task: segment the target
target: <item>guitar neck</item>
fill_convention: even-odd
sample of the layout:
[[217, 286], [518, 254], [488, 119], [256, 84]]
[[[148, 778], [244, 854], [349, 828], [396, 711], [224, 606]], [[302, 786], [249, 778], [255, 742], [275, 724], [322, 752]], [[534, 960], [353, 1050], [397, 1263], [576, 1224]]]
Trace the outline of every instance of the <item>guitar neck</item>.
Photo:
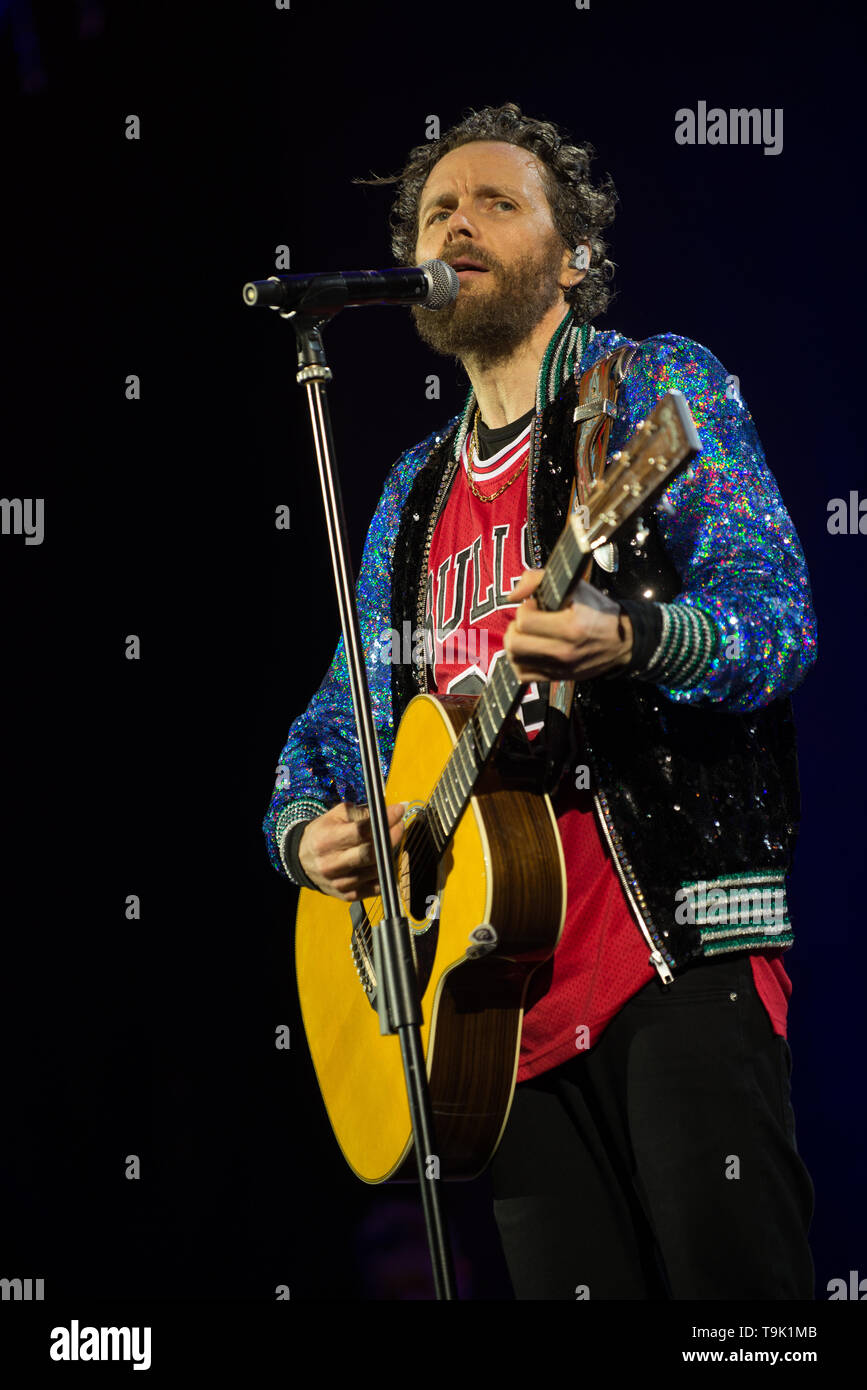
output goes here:
[[[428, 803], [428, 818], [433, 836], [441, 853], [449, 841], [506, 724], [521, 698], [524, 688], [508, 661], [502, 658], [495, 665], [489, 681], [474, 710], [464, 727]], [[547, 611], [556, 611], [563, 605], [588, 552], [571, 527], [566, 527], [551, 555], [545, 574], [535, 594], [539, 606]]]
[[428, 821], [438, 852], [443, 852], [451, 837], [506, 723], [521, 697], [523, 687], [507, 659], [496, 662], [489, 681], [472, 714], [465, 724], [428, 803], [427, 812]]
[[[590, 552], [612, 540], [628, 519], [661, 491], [672, 475], [696, 457], [702, 447], [686, 400], [681, 392], [671, 391], [662, 398], [646, 421], [641, 422], [624, 450], [614, 455], [603, 479], [596, 481], [582, 509], [571, 515], [548, 561], [545, 573], [533, 596], [544, 611], [556, 611], [564, 606]], [[495, 663], [489, 682], [464, 727], [428, 802], [426, 818], [439, 854], [445, 850], [505, 726], [521, 698], [524, 687], [506, 658]]]

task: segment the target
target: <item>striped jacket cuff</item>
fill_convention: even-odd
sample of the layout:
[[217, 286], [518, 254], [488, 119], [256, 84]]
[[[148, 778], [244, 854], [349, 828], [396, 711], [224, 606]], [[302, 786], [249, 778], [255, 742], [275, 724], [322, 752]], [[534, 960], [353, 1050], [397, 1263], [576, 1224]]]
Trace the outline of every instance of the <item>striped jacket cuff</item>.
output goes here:
[[714, 660], [720, 643], [717, 630], [711, 619], [701, 610], [691, 605], [674, 603], [656, 605], [661, 612], [661, 631], [658, 643], [647, 664], [631, 673], [637, 678], [674, 689], [686, 690], [701, 683]]
[[316, 885], [311, 882], [303, 872], [297, 858], [297, 854], [293, 855], [289, 853], [289, 842], [293, 828], [306, 823], [323, 814], [328, 808], [324, 805], [313, 800], [300, 800], [288, 804], [280, 811], [275, 828], [275, 836], [281, 863], [288, 879], [297, 886], [315, 889]]

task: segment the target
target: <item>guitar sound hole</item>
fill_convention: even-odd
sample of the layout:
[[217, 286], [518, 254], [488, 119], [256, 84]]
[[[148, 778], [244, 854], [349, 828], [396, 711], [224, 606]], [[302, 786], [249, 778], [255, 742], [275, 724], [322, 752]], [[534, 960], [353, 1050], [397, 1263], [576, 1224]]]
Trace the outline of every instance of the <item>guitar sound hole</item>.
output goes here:
[[[398, 866], [400, 888], [404, 904], [419, 927], [410, 924], [411, 940], [419, 987], [419, 996], [423, 995], [428, 985], [433, 967], [438, 938], [439, 904], [437, 892], [437, 858], [434, 845], [422, 813], [411, 824], [404, 840]], [[373, 966], [373, 927], [361, 902], [350, 906], [351, 929], [350, 946], [358, 978], [372, 1008], [377, 1006], [377, 983]]]
[[401, 890], [404, 900], [415, 922], [423, 922], [429, 919], [431, 924], [439, 917], [439, 904], [437, 890], [438, 857], [423, 813], [412, 822], [405, 838], [400, 861]]

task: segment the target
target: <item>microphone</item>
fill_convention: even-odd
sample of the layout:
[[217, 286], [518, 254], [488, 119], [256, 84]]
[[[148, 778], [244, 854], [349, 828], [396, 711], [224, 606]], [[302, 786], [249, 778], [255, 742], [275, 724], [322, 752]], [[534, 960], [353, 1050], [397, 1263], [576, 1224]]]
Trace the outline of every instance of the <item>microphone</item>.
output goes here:
[[245, 283], [242, 292], [244, 303], [251, 307], [261, 306], [279, 310], [285, 317], [296, 312], [313, 315], [335, 311], [343, 307], [377, 304], [419, 305], [432, 310], [441, 310], [456, 299], [460, 286], [458, 275], [449, 264], [433, 258], [416, 267], [401, 267], [382, 270], [316, 273], [269, 277], [265, 280]]

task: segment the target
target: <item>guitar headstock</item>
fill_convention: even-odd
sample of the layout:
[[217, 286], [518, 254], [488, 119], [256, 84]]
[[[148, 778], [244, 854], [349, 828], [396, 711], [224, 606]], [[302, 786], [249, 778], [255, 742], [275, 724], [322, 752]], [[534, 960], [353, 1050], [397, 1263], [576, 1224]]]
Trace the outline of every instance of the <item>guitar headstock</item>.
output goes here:
[[689, 464], [701, 451], [699, 436], [685, 396], [673, 389], [660, 399], [646, 420], [641, 421], [624, 448], [613, 455], [603, 476], [595, 481], [584, 501], [589, 515], [589, 524], [584, 528], [578, 513], [569, 519], [582, 550], [593, 550], [613, 539], [614, 535], [639, 508], [655, 498], [674, 475]]
[[579, 511], [572, 513], [549, 559], [544, 578], [534, 594], [539, 608], [553, 612], [562, 606], [584, 566], [588, 554], [609, 542], [636, 511], [657, 496], [676, 473], [688, 465], [701, 451], [699, 436], [685, 396], [674, 389], [661, 398], [645, 421], [640, 422], [624, 449], [612, 455], [605, 473], [592, 486]]

